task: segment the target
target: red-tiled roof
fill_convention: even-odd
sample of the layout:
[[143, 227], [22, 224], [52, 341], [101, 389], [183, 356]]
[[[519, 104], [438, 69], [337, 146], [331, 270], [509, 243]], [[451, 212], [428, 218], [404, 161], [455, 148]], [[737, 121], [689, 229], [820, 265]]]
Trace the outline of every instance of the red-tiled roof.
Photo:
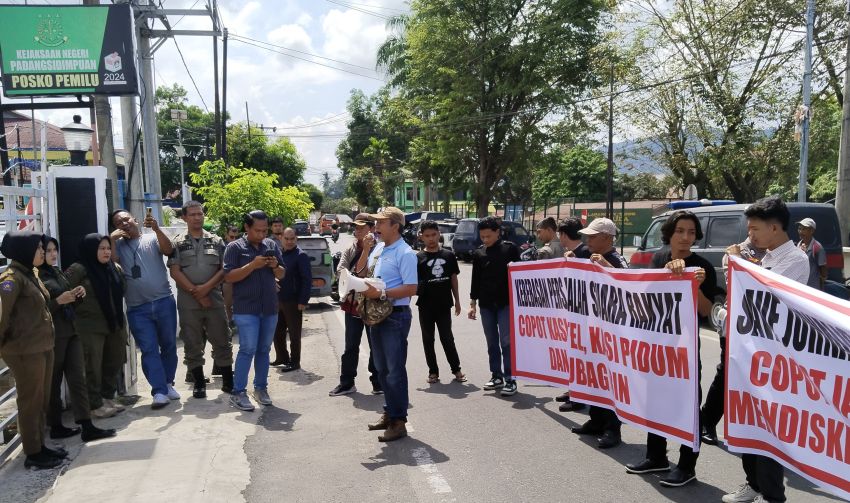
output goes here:
[[[3, 113], [4, 115], [6, 139], [7, 144], [10, 149], [17, 146], [18, 142], [18, 136], [20, 139], [20, 148], [23, 150], [32, 150], [32, 117], [15, 112], [8, 111]], [[65, 150], [65, 141], [60, 127], [35, 118], [36, 149], [41, 149], [41, 130], [42, 124], [46, 124], [47, 128], [47, 146], [49, 150]], [[14, 131], [17, 125], [19, 133]]]

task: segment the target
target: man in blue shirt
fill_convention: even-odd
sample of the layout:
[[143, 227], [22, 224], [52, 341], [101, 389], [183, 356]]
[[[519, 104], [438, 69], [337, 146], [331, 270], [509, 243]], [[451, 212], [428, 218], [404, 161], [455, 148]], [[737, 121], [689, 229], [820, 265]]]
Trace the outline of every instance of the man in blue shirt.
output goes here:
[[416, 294], [418, 285], [416, 253], [401, 239], [401, 231], [405, 224], [404, 212], [394, 207], [388, 207], [381, 212], [371, 216], [376, 220], [375, 231], [382, 243], [374, 248], [369, 258], [369, 266], [374, 268], [374, 277], [384, 281], [386, 288], [379, 290], [371, 285], [363, 294], [369, 299], [393, 300], [394, 310], [385, 320], [371, 327], [370, 336], [374, 361], [385, 396], [384, 412], [378, 422], [368, 425], [369, 430], [387, 430], [378, 440], [382, 442], [388, 442], [407, 436], [406, 421], [408, 405], [408, 379], [406, 369], [407, 339], [411, 324], [410, 297]]
[[252, 360], [254, 364], [254, 397], [261, 405], [271, 405], [272, 401], [267, 392], [269, 356], [278, 317], [276, 282], [285, 275], [281, 251], [274, 241], [266, 237], [268, 232], [268, 218], [264, 211], [255, 210], [243, 216], [245, 235], [227, 245], [224, 256], [225, 281], [233, 284], [233, 317], [239, 333], [239, 350], [235, 361], [233, 393], [230, 400], [231, 404], [240, 410], [253, 411], [254, 407], [247, 395], [247, 381]]
[[[278, 294], [279, 306], [278, 321], [274, 339], [276, 358], [273, 364], [282, 365], [280, 372], [289, 372], [300, 368], [302, 324], [302, 315], [309, 302], [312, 286], [312, 275], [310, 257], [297, 246], [297, 236], [294, 229], [287, 227], [281, 235], [283, 250], [282, 254], [283, 260], [282, 264], [288, 272], [279, 282], [280, 290]], [[290, 342], [290, 351], [287, 351], [287, 332]]]

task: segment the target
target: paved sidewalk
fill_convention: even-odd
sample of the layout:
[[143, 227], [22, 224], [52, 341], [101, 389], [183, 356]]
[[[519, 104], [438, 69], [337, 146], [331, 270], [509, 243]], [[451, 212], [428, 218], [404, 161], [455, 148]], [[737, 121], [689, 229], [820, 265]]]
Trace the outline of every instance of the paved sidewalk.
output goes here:
[[[152, 410], [149, 386], [140, 372], [138, 390], [141, 400], [115, 417], [95, 422], [100, 426], [119, 429], [116, 437], [84, 445], [78, 437], [62, 442], [70, 454], [70, 461], [60, 469], [35, 471], [25, 469], [20, 451], [0, 469], [0, 502], [28, 503], [37, 501], [54, 503], [88, 501], [146, 502], [167, 500], [185, 502], [230, 502], [245, 501], [244, 493], [250, 481], [250, 465], [244, 447], [248, 438], [256, 433], [262, 414], [262, 406], [253, 412], [242, 412], [230, 406], [226, 395], [219, 391], [220, 380], [214, 377], [209, 385], [207, 400], [192, 399], [190, 384], [183, 383], [185, 368], [182, 364], [182, 348], [178, 348], [181, 363], [178, 367], [176, 389], [184, 396], [164, 409]], [[279, 380], [276, 368], [270, 370], [269, 391], [272, 397], [282, 402], [286, 392], [295, 383]], [[305, 331], [317, 328], [324, 329], [320, 311], [305, 315]], [[206, 368], [208, 374], [212, 366], [208, 346]], [[65, 424], [72, 424], [72, 419], [66, 414]]]

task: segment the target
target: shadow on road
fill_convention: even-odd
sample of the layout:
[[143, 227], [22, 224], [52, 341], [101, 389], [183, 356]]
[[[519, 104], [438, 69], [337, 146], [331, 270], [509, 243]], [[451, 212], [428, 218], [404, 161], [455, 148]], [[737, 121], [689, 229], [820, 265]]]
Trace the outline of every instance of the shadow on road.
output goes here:
[[295, 423], [301, 416], [301, 414], [284, 410], [273, 405], [264, 407], [260, 418], [257, 424], [269, 431], [292, 431]]
[[409, 437], [408, 437], [389, 443], [383, 444], [380, 452], [370, 458], [370, 461], [361, 463], [364, 468], [373, 471], [388, 466], [400, 465], [413, 466], [419, 466], [425, 464], [435, 464], [447, 462], [450, 458], [444, 453], [419, 440]]
[[428, 384], [424, 387], [416, 388], [417, 391], [434, 394], [441, 394], [453, 399], [460, 399], [467, 398], [470, 394], [482, 390], [477, 386], [470, 383], [461, 383], [451, 381], [453, 382], [444, 383], [440, 382]]

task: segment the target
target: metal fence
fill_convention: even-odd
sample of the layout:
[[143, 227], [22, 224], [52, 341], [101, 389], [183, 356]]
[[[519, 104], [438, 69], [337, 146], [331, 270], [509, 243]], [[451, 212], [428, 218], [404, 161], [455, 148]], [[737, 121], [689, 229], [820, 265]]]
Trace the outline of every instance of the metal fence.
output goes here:
[[[32, 230], [43, 230], [42, 210], [47, 191], [39, 189], [9, 186], [0, 186], [0, 241], [5, 233], [20, 227]], [[17, 418], [18, 414], [13, 400], [17, 394], [10, 370], [4, 361], [0, 360], [0, 463], [4, 462], [21, 442], [17, 430]], [[5, 269], [6, 265], [3, 258], [0, 270]]]

